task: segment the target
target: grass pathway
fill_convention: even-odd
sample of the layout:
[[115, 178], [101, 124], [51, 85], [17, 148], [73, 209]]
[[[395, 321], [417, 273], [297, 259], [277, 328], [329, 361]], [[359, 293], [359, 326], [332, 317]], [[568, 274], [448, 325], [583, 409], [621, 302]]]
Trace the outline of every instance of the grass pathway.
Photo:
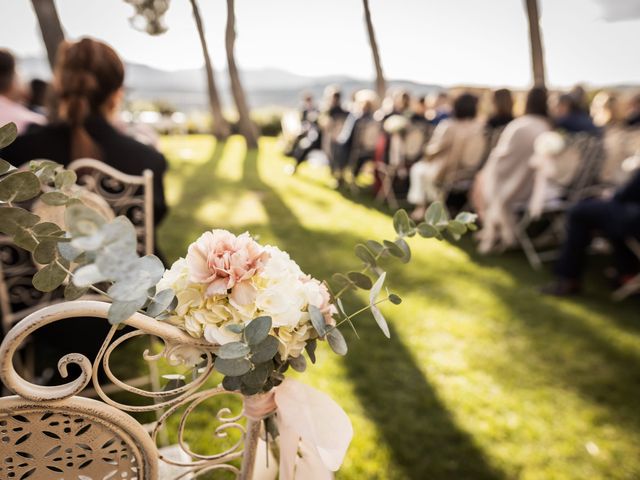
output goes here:
[[[497, 257], [477, 258], [469, 240], [456, 244], [412, 239], [414, 258], [408, 268], [389, 268], [389, 283], [405, 302], [384, 309], [391, 326], [392, 340], [386, 340], [367, 316], [357, 321], [360, 341], [344, 330], [351, 349], [347, 357], [338, 358], [326, 348], [320, 349], [318, 364], [305, 372], [303, 380], [331, 394], [351, 416], [356, 434], [339, 479], [640, 479], [640, 310], [637, 300], [614, 305], [595, 276], [589, 283], [587, 296], [574, 301], [540, 297], [536, 288], [548, 278], [547, 274], [532, 272], [520, 254], [512, 253]], [[369, 205], [357, 203], [330, 189], [327, 173], [306, 165], [295, 178], [283, 175], [285, 162], [274, 139], [262, 138], [259, 152], [246, 152], [243, 141], [235, 136], [223, 145], [206, 136], [164, 138], [161, 145], [171, 164], [166, 186], [172, 210], [159, 233], [160, 246], [171, 261], [186, 252], [186, 246], [208, 228], [226, 228], [238, 234], [246, 230], [288, 251], [306, 271], [320, 278], [355, 267], [352, 246], [366, 238], [386, 238], [393, 235], [390, 217]], [[364, 303], [364, 298], [352, 298], [352, 308]]]

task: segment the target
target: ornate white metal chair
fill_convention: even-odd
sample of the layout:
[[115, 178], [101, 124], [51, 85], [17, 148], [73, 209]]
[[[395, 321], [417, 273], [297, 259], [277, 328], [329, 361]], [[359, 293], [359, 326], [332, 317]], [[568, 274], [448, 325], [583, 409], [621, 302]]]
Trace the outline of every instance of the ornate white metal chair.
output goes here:
[[[218, 347], [191, 337], [176, 327], [137, 313], [124, 322], [134, 330], [114, 340], [116, 326], [112, 328], [93, 362], [79, 354], [67, 354], [57, 363], [62, 376], [67, 377], [67, 367], [72, 363], [81, 369], [79, 375], [65, 384], [56, 386], [41, 386], [33, 384], [21, 377], [15, 369], [12, 360], [22, 342], [40, 327], [69, 318], [89, 316], [106, 319], [109, 303], [96, 301], [75, 301], [51, 305], [33, 313], [15, 325], [7, 334], [0, 347], [0, 379], [17, 395], [0, 399], [0, 477], [4, 479], [50, 479], [55, 478], [156, 480], [164, 463], [182, 470], [174, 479], [211, 472], [225, 471], [242, 480], [252, 479], [261, 421], [244, 417], [241, 395], [225, 391], [221, 386], [209, 388], [205, 384], [213, 372], [213, 355]], [[149, 391], [127, 385], [113, 374], [110, 366], [112, 353], [127, 340], [141, 335], [151, 335], [161, 340], [165, 346], [159, 353], [146, 351], [143, 356], [147, 362], [155, 362], [162, 358], [173, 360], [183, 355], [200, 354], [203, 362], [189, 383], [163, 391]], [[211, 418], [211, 431], [220, 442], [226, 442], [219, 454], [194, 453], [186, 444], [184, 435], [189, 415], [206, 400], [225, 395], [232, 401]], [[166, 458], [156, 445], [158, 434], [172, 415], [179, 415], [177, 431], [178, 445], [190, 461], [177, 461]], [[113, 383], [134, 396], [159, 402], [148, 405], [129, 405], [113, 400], [101, 386], [98, 373], [101, 367]], [[149, 434], [129, 413], [159, 411], [165, 409]], [[102, 401], [77, 397], [90, 383]]]

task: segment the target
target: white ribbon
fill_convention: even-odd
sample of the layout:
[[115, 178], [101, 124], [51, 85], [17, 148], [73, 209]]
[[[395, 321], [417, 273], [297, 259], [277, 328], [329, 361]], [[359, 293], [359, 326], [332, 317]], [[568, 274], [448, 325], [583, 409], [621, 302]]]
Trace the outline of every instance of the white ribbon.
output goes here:
[[252, 419], [260, 419], [275, 412], [275, 419], [279, 432], [280, 455], [279, 468], [279, 480], [330, 480], [342, 464], [353, 435], [353, 430], [349, 418], [339, 405], [327, 395], [300, 382], [286, 378], [283, 383], [266, 394], [249, 397], [245, 399], [245, 414]]

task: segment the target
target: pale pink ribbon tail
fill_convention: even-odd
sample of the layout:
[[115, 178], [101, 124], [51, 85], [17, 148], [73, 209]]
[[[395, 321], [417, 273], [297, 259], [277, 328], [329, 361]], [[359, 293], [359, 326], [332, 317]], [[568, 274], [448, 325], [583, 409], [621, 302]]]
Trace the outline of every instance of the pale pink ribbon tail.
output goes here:
[[274, 412], [279, 432], [280, 459], [279, 480], [331, 480], [334, 472], [338, 470], [342, 464], [353, 435], [353, 429], [349, 418], [339, 405], [327, 395], [300, 382], [286, 378], [283, 383], [266, 394], [256, 395], [245, 398], [245, 416], [258, 421]]

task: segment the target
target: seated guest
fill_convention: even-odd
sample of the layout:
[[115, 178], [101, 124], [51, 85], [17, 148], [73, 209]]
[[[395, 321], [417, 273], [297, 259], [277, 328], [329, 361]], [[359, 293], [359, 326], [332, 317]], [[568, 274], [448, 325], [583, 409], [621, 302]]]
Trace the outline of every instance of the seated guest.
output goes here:
[[300, 165], [305, 161], [313, 150], [317, 150], [321, 148], [321, 131], [318, 123], [319, 117], [319, 112], [313, 100], [313, 96], [309, 93], [303, 94], [303, 100], [300, 111], [301, 125], [302, 130], [296, 141], [291, 154], [295, 159], [296, 163], [290, 173], [295, 173]]
[[42, 124], [46, 123], [46, 118], [42, 115], [34, 112], [30, 110], [17, 101], [18, 94], [15, 58], [8, 50], [0, 49], [0, 127], [12, 121], [16, 124], [19, 134], [23, 133], [30, 124]]
[[411, 122], [417, 125], [423, 125], [430, 124], [426, 117], [427, 109], [426, 100], [426, 96], [419, 96], [413, 103], [412, 112], [410, 118]]
[[96, 158], [127, 174], [140, 175], [148, 168], [154, 172], [154, 219], [157, 224], [164, 218], [167, 210], [164, 197], [163, 176], [168, 164], [162, 154], [122, 133], [114, 126], [124, 94], [124, 64], [112, 48], [96, 40], [85, 38], [77, 42], [65, 43], [60, 47], [54, 72], [53, 88], [58, 100], [57, 110], [53, 116], [59, 120], [47, 126], [34, 126], [1, 152], [2, 157], [17, 167], [35, 159], [50, 159], [65, 166], [79, 158]]
[[569, 133], [575, 133], [584, 132], [590, 134], [596, 135], [600, 133], [600, 129], [596, 127], [588, 112], [584, 110], [575, 98], [569, 94], [562, 94], [559, 98], [556, 108], [555, 123], [556, 128], [563, 130]]
[[434, 96], [430, 94], [430, 107], [427, 112], [426, 117], [433, 126], [438, 125], [441, 121], [450, 117], [451, 112], [451, 108], [449, 96], [445, 91], [441, 91]]
[[[64, 165], [80, 158], [96, 158], [127, 174], [140, 175], [148, 168], [154, 172], [154, 220], [158, 224], [167, 212], [163, 186], [163, 176], [167, 166], [165, 159], [159, 152], [119, 132], [113, 125], [123, 97], [124, 64], [112, 48], [96, 40], [85, 38], [79, 41], [62, 44], [57, 55], [57, 63], [54, 70], [53, 88], [58, 100], [55, 114], [56, 122], [46, 126], [31, 127], [28, 132], [0, 152], [0, 156], [17, 167], [35, 159], [49, 159]], [[93, 360], [109, 328], [106, 322], [83, 318], [76, 318], [40, 329], [35, 335], [37, 370], [42, 382], [58, 382], [59, 379], [48, 378], [40, 369], [38, 362], [44, 362], [43, 367], [49, 366], [48, 357], [60, 358], [61, 353], [78, 351]]]
[[618, 107], [618, 99], [614, 92], [608, 92], [603, 90], [597, 93], [592, 100], [590, 108], [590, 113], [594, 123], [597, 127], [606, 129], [612, 127], [618, 126], [621, 120]]
[[375, 92], [368, 90], [360, 90], [355, 94], [355, 98], [351, 110], [346, 118], [341, 131], [337, 139], [339, 154], [339, 164], [340, 170], [344, 169], [350, 162], [353, 162], [353, 175], [357, 176], [364, 163], [372, 158], [372, 151], [356, 151], [359, 147], [356, 137], [358, 133], [364, 131], [364, 126], [375, 121], [373, 116], [378, 101], [378, 97]]
[[320, 117], [319, 123], [322, 129], [322, 146], [329, 160], [331, 170], [334, 174], [338, 173], [340, 166], [338, 162], [339, 154], [338, 150], [339, 146], [337, 140], [346, 119], [348, 113], [342, 106], [342, 94], [339, 88], [335, 86], [331, 86], [325, 89], [325, 97], [326, 105]]
[[480, 240], [479, 251], [487, 253], [497, 246], [506, 247], [515, 244], [515, 218], [514, 207], [528, 201], [533, 189], [534, 172], [529, 163], [530, 159], [534, 152], [534, 142], [540, 134], [550, 130], [547, 107], [547, 94], [544, 88], [534, 87], [527, 95], [525, 114], [509, 123], [501, 134], [496, 146], [492, 151], [486, 163], [476, 178], [472, 193], [472, 201], [483, 222], [483, 228], [479, 235]]
[[626, 117], [624, 122], [626, 126], [633, 127], [640, 127], [640, 94], [634, 96], [631, 101], [629, 107], [629, 111]]
[[442, 198], [441, 188], [452, 181], [462, 180], [463, 175], [468, 174], [472, 176], [482, 157], [485, 142], [484, 131], [484, 126], [476, 119], [478, 99], [473, 95], [466, 93], [461, 95], [455, 100], [453, 110], [453, 117], [439, 123], [426, 147], [425, 159], [413, 165], [410, 171], [410, 186], [408, 197], [409, 202], [417, 205], [412, 215], [416, 219], [420, 219], [424, 214], [427, 204], [436, 200], [447, 200]]
[[618, 281], [622, 284], [637, 274], [640, 268], [637, 257], [626, 246], [625, 239], [632, 237], [640, 238], [640, 170], [636, 170], [634, 176], [609, 199], [591, 199], [582, 201], [569, 210], [567, 221], [567, 237], [561, 251], [560, 257], [555, 267], [556, 281], [551, 285], [543, 289], [545, 293], [562, 296], [579, 293], [581, 289], [581, 278], [586, 261], [586, 252], [595, 234], [603, 235], [613, 247], [615, 264], [617, 271]]
[[47, 81], [36, 78], [31, 80], [29, 96], [28, 107], [31, 111], [47, 116], [48, 112], [46, 106], [48, 87], [49, 87]]
[[514, 119], [513, 112], [513, 100], [511, 91], [507, 89], [499, 89], [494, 91], [492, 99], [493, 109], [492, 114], [487, 121], [487, 129], [493, 129], [503, 127]]

